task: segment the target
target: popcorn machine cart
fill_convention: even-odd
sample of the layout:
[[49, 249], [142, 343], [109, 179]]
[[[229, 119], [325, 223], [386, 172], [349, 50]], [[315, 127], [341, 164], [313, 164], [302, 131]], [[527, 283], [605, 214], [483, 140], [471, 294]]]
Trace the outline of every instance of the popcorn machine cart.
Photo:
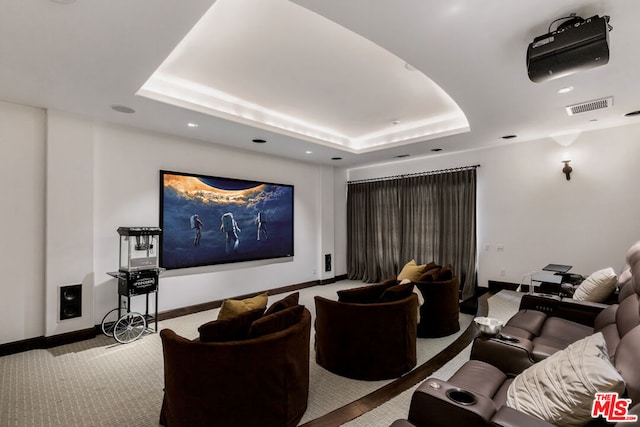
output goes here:
[[[146, 331], [157, 332], [158, 328], [157, 322], [159, 275], [164, 270], [158, 267], [158, 245], [161, 229], [157, 227], [120, 227], [117, 231], [120, 237], [119, 271], [107, 273], [118, 280], [118, 305], [105, 315], [101, 324], [102, 331], [105, 335], [114, 337], [117, 342], [126, 343], [136, 340]], [[145, 314], [131, 311], [131, 297], [144, 295], [146, 299]], [[149, 296], [151, 292], [155, 294], [154, 314], [149, 314]], [[150, 321], [156, 322], [153, 331], [147, 327]]]

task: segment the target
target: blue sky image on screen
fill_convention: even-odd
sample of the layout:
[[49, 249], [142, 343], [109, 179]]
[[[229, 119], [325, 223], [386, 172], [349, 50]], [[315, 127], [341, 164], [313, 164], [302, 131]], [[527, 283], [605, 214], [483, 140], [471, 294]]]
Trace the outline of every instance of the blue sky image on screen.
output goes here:
[[293, 256], [293, 186], [220, 178], [186, 175], [164, 172], [160, 174], [162, 179], [162, 268], [173, 269], [259, 259]]

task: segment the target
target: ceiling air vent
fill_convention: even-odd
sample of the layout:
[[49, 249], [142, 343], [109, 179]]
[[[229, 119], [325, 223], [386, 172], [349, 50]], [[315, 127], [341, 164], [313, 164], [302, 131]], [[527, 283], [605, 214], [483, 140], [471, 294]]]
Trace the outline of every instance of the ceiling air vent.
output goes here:
[[572, 105], [565, 107], [568, 115], [571, 116], [577, 114], [583, 113], [600, 109], [609, 108], [613, 105], [613, 97], [604, 98]]

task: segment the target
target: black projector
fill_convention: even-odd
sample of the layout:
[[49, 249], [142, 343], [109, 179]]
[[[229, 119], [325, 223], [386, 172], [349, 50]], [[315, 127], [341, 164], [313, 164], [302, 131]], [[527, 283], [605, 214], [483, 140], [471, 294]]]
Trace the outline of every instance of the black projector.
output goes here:
[[527, 67], [529, 79], [534, 82], [541, 82], [565, 76], [579, 71], [596, 67], [607, 64], [609, 60], [609, 37], [608, 16], [599, 17], [597, 15], [587, 19], [577, 19], [566, 25], [561, 26], [557, 30], [535, 38], [529, 45], [527, 51]]

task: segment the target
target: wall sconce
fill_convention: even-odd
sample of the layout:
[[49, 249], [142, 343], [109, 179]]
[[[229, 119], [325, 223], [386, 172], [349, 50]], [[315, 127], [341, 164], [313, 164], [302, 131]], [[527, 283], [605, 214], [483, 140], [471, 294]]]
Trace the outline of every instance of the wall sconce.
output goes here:
[[572, 168], [569, 164], [571, 160], [567, 152], [565, 154], [562, 161], [564, 164], [562, 171], [565, 175], [566, 176], [566, 180], [570, 180], [570, 175], [573, 169]]

